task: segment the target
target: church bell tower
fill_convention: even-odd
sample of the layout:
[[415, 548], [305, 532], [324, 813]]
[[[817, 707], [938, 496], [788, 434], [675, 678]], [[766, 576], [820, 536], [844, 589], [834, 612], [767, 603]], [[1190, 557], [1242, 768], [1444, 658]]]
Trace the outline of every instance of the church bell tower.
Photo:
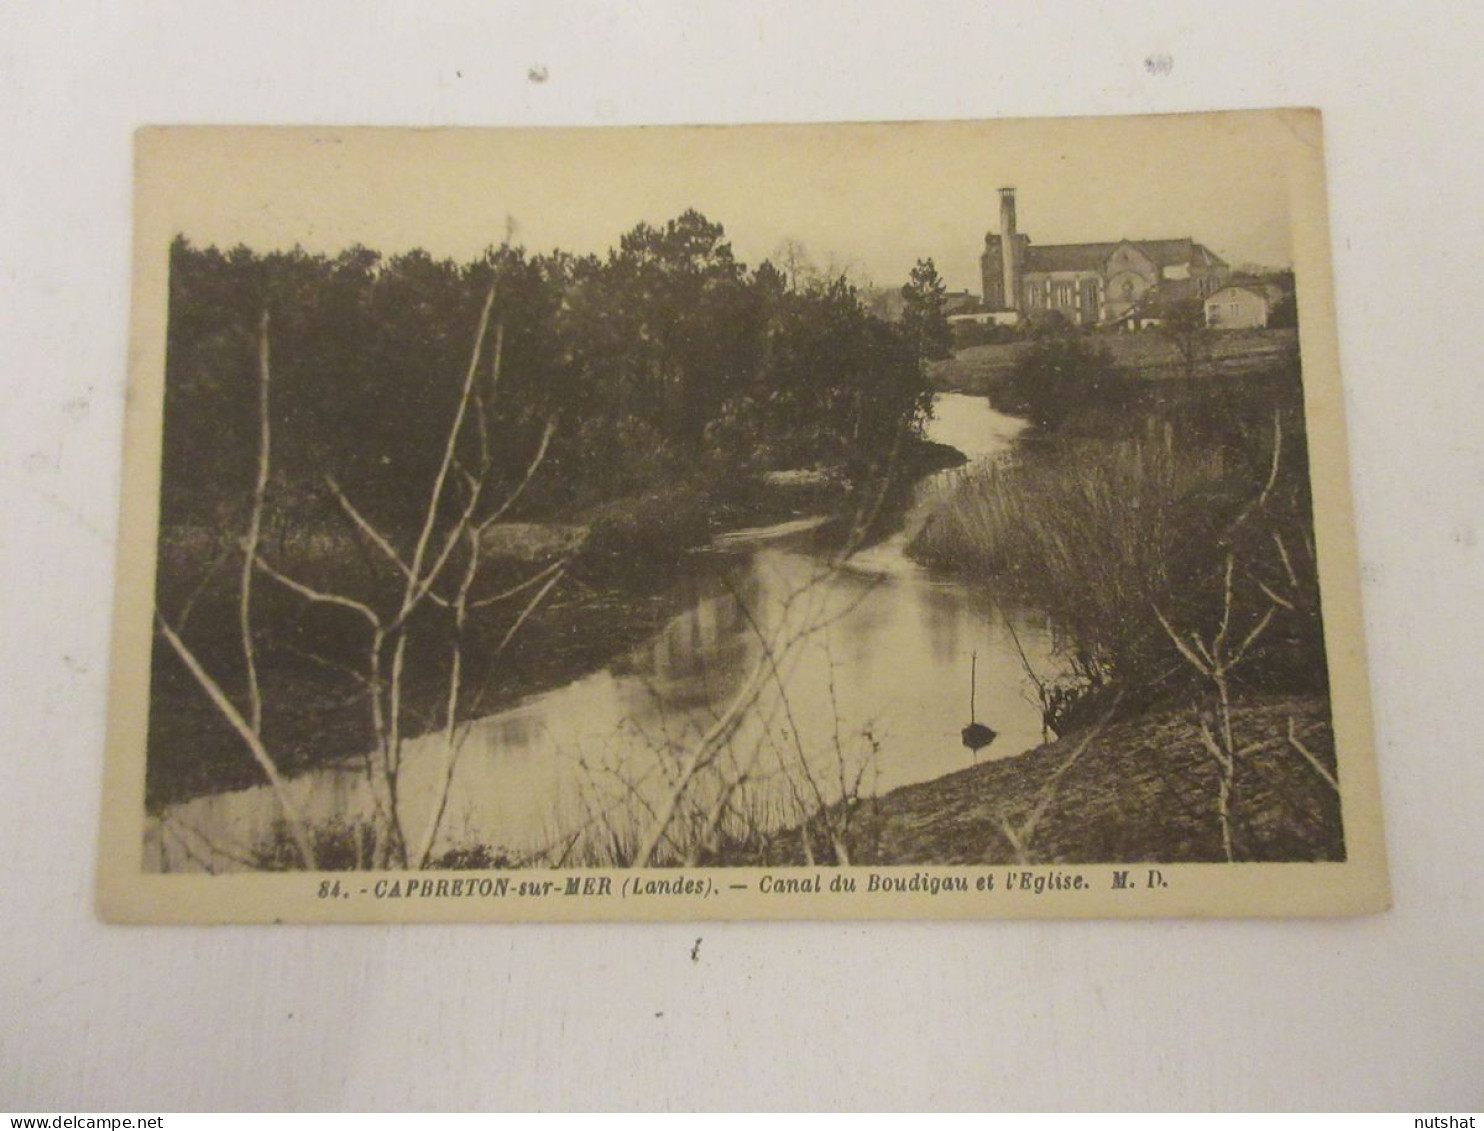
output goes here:
[[1020, 244], [1017, 236], [1015, 190], [1013, 186], [999, 188], [1000, 200], [1000, 239], [1003, 288], [1003, 307], [1017, 312], [1020, 308]]

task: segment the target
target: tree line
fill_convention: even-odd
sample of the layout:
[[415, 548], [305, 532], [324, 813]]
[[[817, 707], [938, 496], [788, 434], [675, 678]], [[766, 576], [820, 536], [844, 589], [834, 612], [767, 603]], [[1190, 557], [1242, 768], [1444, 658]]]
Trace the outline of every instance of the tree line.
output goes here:
[[459, 400], [471, 330], [492, 287], [491, 345], [473, 388], [489, 409], [494, 480], [508, 488], [517, 482], [551, 429], [542, 475], [522, 497], [525, 515], [563, 515], [664, 482], [785, 467], [830, 466], [858, 484], [874, 474], [903, 435], [916, 436], [931, 404], [924, 357], [939, 348], [931, 329], [942, 318], [937, 274], [917, 272], [907, 290], [908, 315], [897, 325], [870, 314], [858, 290], [843, 278], [800, 280], [765, 261], [753, 270], [735, 257], [722, 226], [692, 210], [662, 225], [638, 224], [605, 257], [494, 246], [470, 263], [435, 258], [420, 249], [395, 256], [356, 246], [337, 255], [199, 247], [180, 235], [171, 248], [162, 495], [163, 525], [234, 523], [252, 492], [256, 444], [257, 326], [264, 312], [272, 315], [276, 453], [269, 508], [301, 519], [328, 505], [326, 484], [337, 484], [366, 502], [371, 518], [391, 529], [405, 529], [421, 517], [422, 489], [438, 469], [441, 437]]

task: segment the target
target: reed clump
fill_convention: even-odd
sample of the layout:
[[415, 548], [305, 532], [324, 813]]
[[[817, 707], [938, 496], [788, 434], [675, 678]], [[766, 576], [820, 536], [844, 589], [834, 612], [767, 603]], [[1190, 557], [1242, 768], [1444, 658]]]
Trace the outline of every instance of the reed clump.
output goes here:
[[[909, 544], [909, 554], [926, 565], [983, 580], [986, 585], [1048, 611], [1065, 656], [1087, 694], [1117, 686], [1134, 706], [1179, 689], [1187, 674], [1156, 610], [1194, 627], [1215, 629], [1223, 610], [1224, 565], [1233, 555], [1239, 564], [1237, 619], [1256, 619], [1282, 599], [1246, 674], [1256, 690], [1287, 691], [1322, 684], [1324, 668], [1302, 422], [1275, 418], [1270, 412], [1265, 427], [1258, 421], [1215, 442], [1209, 430], [1187, 427], [1178, 416], [1154, 414], [1118, 435], [1097, 437], [1053, 434], [1026, 443], [1009, 459], [971, 469], [947, 484], [924, 507], [931, 515]], [[1260, 497], [1261, 514], [1250, 514]]]

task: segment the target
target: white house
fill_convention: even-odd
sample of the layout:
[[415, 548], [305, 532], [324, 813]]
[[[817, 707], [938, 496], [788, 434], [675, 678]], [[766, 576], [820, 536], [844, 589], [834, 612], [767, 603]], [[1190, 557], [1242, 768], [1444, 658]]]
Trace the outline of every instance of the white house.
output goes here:
[[965, 309], [961, 309], [947, 316], [948, 324], [955, 326], [964, 324], [1014, 326], [1018, 321], [1018, 314], [1014, 311], [988, 309], [982, 304], [976, 304]]
[[1253, 283], [1227, 285], [1205, 299], [1205, 320], [1208, 327], [1214, 329], [1266, 328], [1270, 315], [1281, 296], [1276, 286]]

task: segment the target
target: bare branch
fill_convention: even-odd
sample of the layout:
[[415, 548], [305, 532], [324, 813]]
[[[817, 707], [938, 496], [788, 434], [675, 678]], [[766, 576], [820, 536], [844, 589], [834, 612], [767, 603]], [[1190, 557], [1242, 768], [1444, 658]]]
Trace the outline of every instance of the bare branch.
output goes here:
[[1251, 514], [1263, 508], [1276, 485], [1279, 475], [1283, 442], [1283, 433], [1280, 413], [1275, 410], [1273, 424], [1274, 437], [1272, 454], [1268, 476], [1258, 495], [1239, 515], [1229, 528], [1233, 531], [1247, 520]]
[[1221, 712], [1222, 736], [1219, 740], [1205, 717], [1199, 720], [1199, 733], [1203, 744], [1215, 763], [1218, 772], [1217, 813], [1225, 859], [1229, 862], [1235, 861], [1230, 804], [1234, 780], [1235, 766], [1238, 755], [1233, 752], [1231, 734], [1230, 709], [1222, 683]]
[[256, 556], [251, 559], [261, 571], [280, 584], [312, 602], [328, 604], [348, 609], [366, 618], [373, 627], [380, 628], [380, 620], [375, 611], [365, 604], [350, 598], [313, 588], [286, 575], [272, 566], [260, 556]]
[[445, 485], [468, 410], [496, 291], [493, 282], [488, 291], [480, 314], [470, 359], [453, 422], [450, 427], [410, 566], [410, 578], [399, 620], [403, 620], [431, 586], [447, 559], [447, 552], [455, 539], [451, 539], [436, 567], [426, 577], [421, 572], [438, 514]]
[[1321, 779], [1337, 794], [1339, 793], [1339, 784], [1335, 775], [1331, 774], [1314, 753], [1307, 748], [1298, 738], [1294, 720], [1290, 717], [1288, 721], [1287, 738], [1290, 745], [1302, 756]]
[[1280, 411], [1274, 410], [1274, 436], [1273, 451], [1269, 475], [1256, 504], [1260, 508], [1265, 505], [1267, 499], [1276, 485], [1279, 474], [1283, 441], [1283, 432]]
[[1229, 771], [1232, 766], [1233, 760], [1231, 755], [1221, 747], [1208, 723], [1202, 718], [1199, 726], [1199, 730], [1202, 741], [1215, 762], [1224, 771]]
[[517, 584], [498, 593], [470, 602], [469, 609], [479, 609], [508, 599], [526, 590], [545, 579], [551, 573], [564, 570], [570, 565], [570, 558], [564, 558], [554, 563], [538, 573]]
[[682, 766], [675, 784], [669, 791], [657, 819], [646, 834], [634, 859], [634, 867], [646, 867], [659, 843], [666, 835], [668, 827], [690, 783], [705, 764], [710, 754], [725, 743], [740, 724], [744, 713], [755, 700], [767, 669], [767, 663], [761, 656], [727, 707], [694, 746]]
[[[456, 619], [451, 671], [448, 680], [444, 744], [445, 750], [438, 797], [415, 859], [419, 868], [426, 868], [445, 813], [453, 775], [467, 731], [458, 732], [459, 695], [462, 676], [462, 635], [469, 607], [468, 594], [474, 582], [479, 562], [476, 534], [471, 530], [469, 534], [470, 550], [460, 588], [453, 604]], [[529, 601], [496, 647], [493, 656], [499, 656], [551, 590], [563, 577], [562, 571], [557, 571]]]
[[1216, 659], [1212, 655], [1211, 651], [1196, 633], [1191, 633], [1190, 637], [1190, 641], [1193, 646], [1210, 666], [1214, 668], [1217, 664]]
[[[370, 687], [366, 675], [350, 666], [290, 643], [286, 643], [282, 646], [287, 651], [311, 662], [329, 671], [333, 671], [349, 678], [363, 689]], [[359, 698], [364, 691], [352, 698]]]
[[1277, 605], [1270, 605], [1266, 612], [1255, 627], [1250, 631], [1225, 665], [1225, 670], [1230, 671], [1239, 665], [1248, 649], [1261, 635], [1272, 621], [1277, 609]]
[[1015, 863], [1024, 865], [1030, 863], [1028, 852], [1021, 839], [1020, 834], [1008, 817], [1001, 815], [999, 822], [999, 830], [1009, 844], [1014, 854]]
[[398, 772], [400, 768], [402, 732], [401, 726], [402, 706], [402, 680], [405, 664], [406, 649], [410, 638], [410, 631], [405, 624], [397, 634], [393, 648], [387, 695], [388, 699], [387, 723], [388, 727], [387, 759], [389, 783], [394, 799]]
[[445, 752], [438, 797], [419, 848], [414, 858], [419, 869], [426, 868], [445, 812], [461, 741], [457, 732], [459, 699], [461, 688], [463, 660], [462, 637], [467, 611], [467, 596], [478, 567], [477, 546], [470, 553], [458, 594], [454, 602], [455, 616], [454, 638], [447, 693], [444, 742]]
[[[161, 815], [160, 821], [162, 830], [171, 832], [176, 842], [191, 859], [209, 873], [215, 873], [210, 859], [224, 860], [243, 869], [254, 870], [262, 869], [263, 860], [248, 854], [252, 849], [237, 850], [226, 846], [211, 837], [194, 824], [184, 821], [179, 817], [166, 813]], [[200, 843], [209, 857], [196, 851], [185, 835], [185, 832]]]
[[255, 485], [247, 535], [245, 539], [239, 594], [239, 623], [248, 686], [249, 722], [253, 733], [261, 732], [263, 707], [251, 627], [251, 605], [254, 562], [261, 533], [262, 518], [270, 469], [271, 438], [270, 433], [270, 390], [269, 315], [266, 308], [260, 317], [258, 339], [258, 385], [259, 449]]
[[550, 578], [526, 605], [510, 628], [504, 635], [494, 651], [493, 656], [499, 656], [555, 585], [559, 583], [564, 575], [564, 570], [558, 572]]
[[1275, 592], [1262, 581], [1256, 579], [1256, 583], [1261, 591], [1276, 605], [1280, 606], [1290, 611], [1294, 611], [1296, 607], [1292, 602], [1284, 598]]
[[241, 547], [236, 543], [228, 542], [221, 549], [193, 588], [177, 615], [176, 622], [179, 632], [184, 632], [197, 601], [203, 596], [218, 572], [231, 557], [234, 551]]
[[247, 746], [268, 780], [283, 812], [305, 868], [311, 870], [318, 870], [314, 850], [303, 818], [293, 801], [275, 760], [265, 746], [258, 730], [237, 710], [216, 680], [207, 672], [193, 652], [157, 611], [156, 619], [159, 630], [214, 705]]
[[1291, 586], [1296, 590], [1299, 588], [1299, 582], [1293, 565], [1281, 535], [1275, 529], [1272, 533], [1272, 538], [1279, 553]]
[[1151, 605], [1156, 617], [1170, 639], [1175, 645], [1181, 654], [1195, 669], [1203, 675], [1210, 675], [1210, 667], [1184, 642], [1157, 605]]
[[525, 471], [522, 479], [492, 515], [482, 521], [478, 527], [481, 531], [499, 521], [511, 508], [524, 492], [544, 460], [556, 428], [556, 422], [553, 417], [546, 424], [537, 452]]
[[341, 508], [353, 522], [372, 542], [406, 579], [411, 579], [413, 575], [410, 567], [400, 556], [390, 542], [353, 504], [334, 478], [327, 475], [324, 480]]
[[1018, 829], [1002, 816], [1001, 823], [1002, 829], [1017, 855], [1017, 863], [1028, 863], [1030, 851], [1038, 828], [1059, 792], [1061, 781], [1080, 760], [1091, 744], [1112, 720], [1122, 701], [1123, 693], [1119, 692], [1099, 719], [1083, 736], [1068, 756], [1049, 776], [1038, 792], [1037, 802]]
[[1225, 560], [1224, 578], [1224, 592], [1221, 622], [1210, 649], [1211, 654], [1217, 661], [1216, 666], [1220, 668], [1224, 644], [1229, 630], [1233, 603], [1233, 587], [1234, 555], [1229, 551]]

